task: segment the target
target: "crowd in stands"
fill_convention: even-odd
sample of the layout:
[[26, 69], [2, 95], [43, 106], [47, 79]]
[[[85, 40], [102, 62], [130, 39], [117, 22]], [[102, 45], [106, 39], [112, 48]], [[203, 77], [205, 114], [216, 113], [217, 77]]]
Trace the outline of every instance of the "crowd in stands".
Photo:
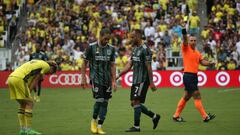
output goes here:
[[[197, 14], [197, 0], [116, 0], [45, 0], [36, 5], [29, 3], [28, 10], [27, 29], [17, 36], [20, 40], [19, 48], [16, 52], [17, 59], [16, 66], [28, 61], [31, 53], [35, 52], [37, 43], [41, 45], [41, 50], [44, 51], [50, 60], [55, 60], [59, 66], [59, 70], [65, 71], [70, 70], [79, 70], [83, 61], [81, 57], [88, 44], [98, 40], [100, 30], [104, 27], [110, 28], [112, 32], [112, 36], [109, 43], [115, 46], [118, 51], [117, 56], [116, 63], [119, 71], [126, 64], [131, 54], [132, 47], [130, 41], [130, 33], [135, 29], [142, 29], [145, 40], [145, 43], [150, 47], [153, 53], [153, 69], [165, 70], [167, 66], [180, 66], [177, 60], [166, 57], [167, 50], [171, 50], [170, 56], [177, 57], [181, 56], [182, 25], [188, 24], [189, 33], [195, 35], [201, 34], [203, 41], [201, 41], [204, 46], [204, 58], [217, 62], [216, 66], [211, 69], [236, 69], [239, 65], [240, 44], [239, 31], [239, 11], [236, 5], [239, 1], [218, 0], [213, 5], [208, 24], [203, 31], [200, 31], [200, 19]], [[204, 71], [208, 67], [199, 67]], [[234, 67], [232, 63], [236, 63]]]
[[[4, 37], [4, 34], [6, 38], [7, 37], [6, 33], [8, 30], [9, 28], [9, 38], [8, 40], [12, 41], [13, 40], [15, 36], [17, 31], [15, 30], [17, 29], [18, 17], [16, 13], [17, 9], [18, 10], [21, 3], [21, 0], [0, 0], [0, 48], [2, 47], [6, 47], [5, 44], [3, 35]], [[7, 39], [7, 38], [5, 39], [6, 41]]]
[[[204, 28], [201, 33], [201, 34], [203, 41], [204, 54], [204, 58], [217, 63], [214, 69], [221, 70], [230, 70], [239, 69], [240, 61], [240, 0], [216, 0], [211, 8], [211, 12], [208, 16], [208, 25], [204, 27]], [[206, 67], [201, 66], [200, 69], [204, 70], [209, 69]]]

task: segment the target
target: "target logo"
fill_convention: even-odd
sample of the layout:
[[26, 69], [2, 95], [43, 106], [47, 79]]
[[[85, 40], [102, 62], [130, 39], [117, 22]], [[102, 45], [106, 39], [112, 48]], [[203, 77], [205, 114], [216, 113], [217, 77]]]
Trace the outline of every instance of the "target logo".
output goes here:
[[173, 86], [180, 86], [183, 82], [183, 74], [180, 72], [173, 72], [170, 76], [170, 81]]
[[157, 72], [153, 72], [153, 81], [156, 86], [157, 86], [161, 83], [162, 79], [161, 75]]
[[198, 86], [202, 86], [206, 84], [207, 80], [207, 77], [205, 73], [201, 71], [199, 71], [198, 74]]
[[[125, 82], [127, 85], [128, 86], [132, 86], [133, 78], [133, 72], [131, 71], [127, 73], [126, 74], [124, 77]], [[153, 81], [156, 86], [157, 86], [161, 83], [162, 79], [161, 75], [157, 72], [153, 72]]]
[[240, 82], [240, 74], [239, 76], [239, 84]]
[[230, 81], [230, 77], [228, 73], [223, 71], [222, 71], [218, 73], [217, 74], [215, 79], [217, 84], [221, 86], [226, 86]]
[[125, 83], [129, 86], [133, 85], [132, 84], [133, 78], [133, 72], [131, 71], [127, 73], [126, 73], [124, 77]]

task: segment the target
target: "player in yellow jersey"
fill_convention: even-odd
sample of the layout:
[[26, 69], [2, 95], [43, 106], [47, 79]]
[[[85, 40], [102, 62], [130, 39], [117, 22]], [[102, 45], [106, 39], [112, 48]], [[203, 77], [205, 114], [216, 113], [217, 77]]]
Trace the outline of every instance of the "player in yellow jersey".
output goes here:
[[57, 68], [57, 64], [55, 62], [51, 61], [36, 60], [32, 60], [30, 61], [25, 63], [19, 67], [13, 72], [9, 75], [8, 80], [8, 84], [10, 91], [10, 99], [15, 100], [19, 103], [20, 107], [19, 109], [18, 116], [20, 127], [20, 135], [39, 135], [42, 134], [38, 132], [32, 129], [31, 130], [32, 120], [33, 100], [31, 96], [31, 92], [36, 85], [43, 76], [43, 75], [47, 74], [51, 74], [55, 73]]

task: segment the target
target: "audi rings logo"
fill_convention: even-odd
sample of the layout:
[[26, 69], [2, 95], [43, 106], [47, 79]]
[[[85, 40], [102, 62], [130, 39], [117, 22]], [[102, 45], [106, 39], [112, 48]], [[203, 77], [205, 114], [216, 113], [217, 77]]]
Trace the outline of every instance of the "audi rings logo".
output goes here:
[[200, 71], [198, 73], [198, 86], [202, 86], [206, 84], [207, 80], [207, 77], [205, 73]]
[[180, 72], [173, 72], [170, 76], [170, 80], [171, 84], [175, 86], [179, 86], [183, 83], [183, 79], [181, 78], [183, 78], [183, 74]]
[[230, 81], [230, 77], [228, 73], [222, 71], [218, 73], [217, 73], [216, 77], [215, 80], [216, 78], [216, 83], [221, 86], [226, 86]]
[[[125, 82], [127, 86], [131, 86], [133, 81], [133, 72], [131, 71], [127, 73], [126, 74], [124, 77]], [[162, 79], [161, 75], [157, 72], [153, 72], [153, 81], [156, 86], [157, 86], [161, 83]]]
[[[76, 74], [62, 74], [58, 75], [54, 74], [56, 75], [51, 75], [49, 78], [49, 82], [52, 84], [57, 85], [55, 84], [66, 85], [80, 85], [81, 83], [81, 78], [82, 80], [81, 74], [80, 74], [74, 73]], [[86, 76], [87, 80], [88, 83], [89, 81], [89, 80], [88, 76]]]

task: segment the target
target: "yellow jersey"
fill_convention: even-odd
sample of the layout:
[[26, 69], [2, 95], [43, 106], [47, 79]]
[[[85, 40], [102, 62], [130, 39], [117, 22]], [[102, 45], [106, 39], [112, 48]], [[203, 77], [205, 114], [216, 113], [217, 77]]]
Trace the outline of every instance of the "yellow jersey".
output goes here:
[[137, 21], [140, 21], [142, 17], [143, 19], [144, 15], [144, 12], [138, 11], [137, 12], [136, 11], [134, 15]]
[[46, 62], [42, 60], [32, 60], [30, 61], [25, 63], [19, 67], [8, 76], [10, 76], [20, 78], [27, 82], [31, 78], [34, 76], [38, 75], [36, 74], [41, 74], [43, 75], [50, 71], [50, 65]]
[[128, 61], [128, 57], [126, 56], [122, 56], [124, 57], [117, 57], [116, 59], [116, 63], [117, 69], [122, 70], [123, 70]]
[[200, 18], [197, 16], [192, 16], [189, 18], [190, 22], [190, 28], [197, 28], [198, 26], [199, 21], [200, 23]]
[[172, 46], [171, 45], [172, 49], [172, 52], [180, 52], [181, 42], [181, 38], [179, 37], [180, 38], [175, 39], [177, 38], [173, 39]]
[[227, 69], [230, 70], [235, 70], [236, 68], [236, 64], [233, 62], [231, 62], [227, 64]]
[[70, 71], [72, 67], [67, 63], [62, 63], [60, 66], [62, 71]]
[[160, 31], [163, 32], [167, 31], [168, 27], [167, 29], [167, 25], [163, 24], [160, 24], [159, 27]]
[[209, 35], [210, 31], [211, 30], [204, 30], [201, 32], [201, 36], [205, 39], [207, 39]]

